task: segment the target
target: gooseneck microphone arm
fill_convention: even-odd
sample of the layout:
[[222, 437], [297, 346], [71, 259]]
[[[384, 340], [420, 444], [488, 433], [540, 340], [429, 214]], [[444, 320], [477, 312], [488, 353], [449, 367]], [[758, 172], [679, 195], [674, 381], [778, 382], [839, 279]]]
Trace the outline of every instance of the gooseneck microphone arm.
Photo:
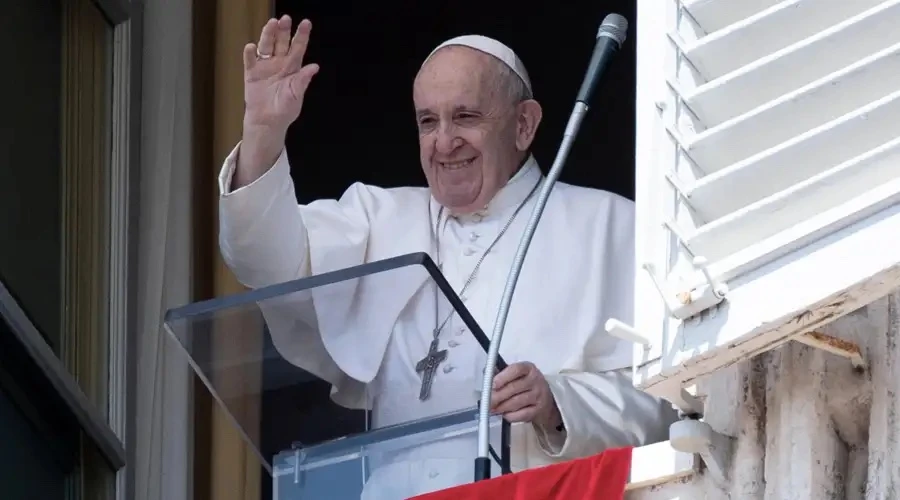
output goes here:
[[577, 97], [574, 109], [566, 126], [558, 152], [546, 179], [539, 192], [536, 203], [521, 239], [510, 270], [498, 311], [488, 352], [484, 375], [479, 408], [478, 437], [478, 456], [475, 463], [475, 481], [490, 478], [490, 431], [489, 426], [492, 388], [496, 363], [512, 298], [528, 249], [553, 187], [561, 172], [588, 108], [587, 104], [601, 75], [610, 61], [611, 57], [621, 46], [625, 39], [628, 25], [627, 20], [618, 14], [610, 14], [603, 21], [597, 33], [596, 45], [584, 80]]

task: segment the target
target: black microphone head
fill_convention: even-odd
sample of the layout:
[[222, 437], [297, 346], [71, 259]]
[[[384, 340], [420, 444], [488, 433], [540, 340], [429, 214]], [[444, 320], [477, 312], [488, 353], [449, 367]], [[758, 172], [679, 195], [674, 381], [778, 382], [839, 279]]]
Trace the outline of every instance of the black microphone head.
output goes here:
[[625, 17], [614, 13], [606, 16], [598, 30], [597, 34], [597, 38], [604, 37], [608, 37], [617, 42], [620, 47], [623, 44], [626, 38], [628, 27], [628, 22]]

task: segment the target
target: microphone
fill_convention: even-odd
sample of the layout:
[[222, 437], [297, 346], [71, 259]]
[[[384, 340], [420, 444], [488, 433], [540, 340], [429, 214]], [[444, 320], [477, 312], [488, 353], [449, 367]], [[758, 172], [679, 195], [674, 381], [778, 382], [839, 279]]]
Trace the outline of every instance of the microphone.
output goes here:
[[612, 56], [621, 46], [625, 39], [628, 25], [627, 21], [622, 15], [610, 14], [603, 21], [597, 33], [596, 45], [584, 80], [578, 94], [573, 111], [568, 122], [558, 151], [553, 164], [538, 194], [536, 203], [521, 239], [511, 267], [497, 314], [487, 356], [478, 411], [478, 455], [475, 461], [475, 481], [490, 478], [490, 418], [491, 396], [494, 374], [502, 338], [512, 298], [528, 249], [553, 187], [561, 172], [588, 108], [587, 102], [591, 96], [602, 73]]
[[582, 84], [575, 101], [587, 104], [600, 78], [614, 53], [620, 49], [626, 38], [628, 23], [623, 16], [616, 14], [611, 14], [605, 17], [597, 32], [595, 47], [586, 73]]

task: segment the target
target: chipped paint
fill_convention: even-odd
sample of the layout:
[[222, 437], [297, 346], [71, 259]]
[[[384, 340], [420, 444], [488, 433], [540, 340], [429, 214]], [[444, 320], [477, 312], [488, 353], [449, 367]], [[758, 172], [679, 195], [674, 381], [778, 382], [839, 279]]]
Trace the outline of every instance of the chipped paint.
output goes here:
[[894, 500], [900, 497], [900, 314], [900, 290], [865, 307], [821, 327], [813, 334], [817, 342], [825, 342], [836, 348], [859, 353], [869, 361], [867, 371], [856, 371], [847, 357], [795, 342], [787, 344], [715, 372], [697, 382], [698, 397], [706, 400], [706, 421], [717, 431], [736, 438], [729, 484], [725, 492], [701, 470], [692, 475], [677, 477], [650, 487], [633, 489], [626, 494], [627, 500], [720, 499], [750, 500], [827, 499]]

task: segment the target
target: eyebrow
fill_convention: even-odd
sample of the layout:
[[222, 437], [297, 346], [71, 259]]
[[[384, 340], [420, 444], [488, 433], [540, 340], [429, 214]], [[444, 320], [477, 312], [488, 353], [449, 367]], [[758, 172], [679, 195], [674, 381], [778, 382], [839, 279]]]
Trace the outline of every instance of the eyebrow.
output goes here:
[[[454, 108], [454, 113], [463, 112], [467, 112], [480, 113], [481, 111], [471, 106], [462, 105]], [[433, 114], [435, 113], [429, 109], [417, 109], [416, 112], [416, 117], [420, 118], [426, 115]]]

